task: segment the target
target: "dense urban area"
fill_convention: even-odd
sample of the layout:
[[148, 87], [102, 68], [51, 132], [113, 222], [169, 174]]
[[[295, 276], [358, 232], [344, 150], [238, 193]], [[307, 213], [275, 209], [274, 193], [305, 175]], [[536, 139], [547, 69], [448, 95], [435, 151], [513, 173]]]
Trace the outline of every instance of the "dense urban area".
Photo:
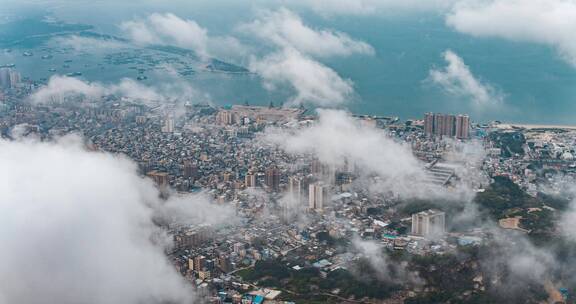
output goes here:
[[[28, 102], [28, 96], [43, 84], [20, 78], [15, 67], [0, 68], [0, 129], [3, 138], [31, 137], [45, 140], [73, 133], [81, 135], [88, 150], [109, 152], [126, 156], [136, 163], [140, 174], [153, 181], [163, 200], [192, 193], [206, 197], [212, 204], [233, 209], [233, 221], [217, 221], [221, 214], [203, 213], [204, 223], [191, 224], [184, 219], [158, 222], [169, 234], [174, 243], [165, 253], [177, 270], [207, 303], [573, 303], [574, 282], [568, 280], [574, 266], [569, 264], [537, 279], [513, 284], [508, 256], [523, 248], [549, 248], [558, 261], [567, 261], [574, 249], [559, 238], [558, 220], [567, 209], [571, 198], [567, 184], [575, 172], [576, 129], [565, 127], [517, 125], [495, 122], [481, 123], [464, 114], [423, 113], [421, 118], [402, 120], [398, 118], [351, 114], [358, 128], [375, 130], [416, 157], [425, 175], [423, 179], [414, 178], [412, 187], [430, 194], [410, 197], [401, 194], [399, 189], [380, 191], [378, 171], [367, 174], [361, 171], [370, 163], [357, 164], [353, 158], [341, 160], [337, 166], [312, 151], [296, 153], [267, 138], [275, 134], [288, 134], [317, 125], [318, 113], [305, 107], [285, 108], [279, 105], [253, 106], [248, 103], [225, 106], [178, 101], [157, 104], [113, 95], [106, 96], [96, 101], [80, 96], [56, 96], [42, 104]], [[487, 262], [486, 257], [500, 257]], [[468, 212], [473, 218], [463, 219]]]

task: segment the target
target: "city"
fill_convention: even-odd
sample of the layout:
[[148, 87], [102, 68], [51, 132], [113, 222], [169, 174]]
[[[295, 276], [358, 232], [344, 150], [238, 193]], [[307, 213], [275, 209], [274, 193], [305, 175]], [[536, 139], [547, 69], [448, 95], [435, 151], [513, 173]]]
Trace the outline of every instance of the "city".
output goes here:
[[[380, 78], [354, 82], [350, 78], [384, 50], [328, 26], [369, 33], [371, 18], [391, 18], [377, 25], [390, 33], [407, 24], [458, 32], [459, 38], [427, 34], [423, 39], [457, 41], [460, 46], [474, 44], [485, 34], [466, 22], [501, 9], [513, 20], [513, 11], [550, 13], [551, 18], [525, 17], [543, 24], [576, 16], [576, 3], [571, 0], [550, 0], [552, 4], [528, 4], [515, 0], [493, 0], [483, 3], [467, 0], [440, 1], [436, 4], [384, 4], [365, 0], [335, 1], [287, 4], [278, 9], [253, 1], [249, 20], [241, 19], [229, 33], [204, 29], [196, 21], [160, 11], [171, 6], [142, 4], [148, 16], [116, 21], [111, 35], [103, 27], [64, 21], [68, 9], [57, 1], [43, 17], [19, 18], [18, 10], [0, 9], [0, 214], [2, 251], [0, 258], [0, 303], [176, 304], [193, 303], [235, 304], [344, 303], [576, 303], [576, 225], [576, 126], [572, 125], [571, 107], [534, 101], [546, 90], [535, 86], [559, 82], [569, 88], [573, 66], [555, 74], [544, 68], [545, 80], [507, 79], [496, 84], [489, 83], [481, 64], [504, 55], [503, 73], [522, 70], [508, 61], [523, 44], [540, 43], [552, 48], [552, 53], [528, 48], [524, 56], [557, 56], [555, 64], [573, 64], [573, 47], [561, 37], [541, 39], [537, 30], [527, 41], [510, 39], [512, 53], [490, 55], [488, 50], [470, 67], [459, 56], [466, 48], [440, 46], [442, 60], [411, 80], [399, 71], [422, 72], [406, 63], [396, 70], [390, 62]], [[201, 10], [197, 18], [234, 15], [233, 8], [243, 12], [245, 4], [188, 4], [181, 6]], [[427, 50], [397, 44], [401, 51], [385, 60], [399, 62], [420, 59]], [[412, 82], [411, 96], [392, 92], [374, 94], [365, 87], [404, 86]], [[534, 87], [534, 91], [507, 89], [511, 82]], [[386, 15], [388, 9], [402, 16], [407, 9], [417, 11], [406, 19]], [[338, 63], [353, 54], [361, 58], [349, 67]], [[94, 11], [108, 11], [108, 1], [94, 5]], [[398, 36], [411, 36], [404, 27]], [[562, 18], [549, 12], [566, 11]], [[497, 38], [515, 35], [498, 32]]]
[[[175, 243], [166, 253], [179, 273], [212, 303], [271, 303], [298, 302], [302, 300], [368, 302], [372, 299], [388, 299], [384, 303], [398, 303], [430, 293], [435, 286], [409, 276], [417, 277], [426, 257], [451, 257], [462, 250], [476, 250], [485, 246], [505, 246], [494, 238], [493, 228], [460, 223], [451, 217], [467, 204], [459, 191], [496, 195], [506, 195], [500, 191], [521, 191], [526, 198], [526, 202], [508, 202], [510, 206], [491, 206], [491, 201], [481, 202], [500, 228], [540, 238], [558, 234], [551, 222], [561, 205], [553, 196], [562, 191], [562, 184], [553, 178], [559, 174], [570, 176], [575, 172], [574, 147], [576, 132], [572, 129], [505, 125], [500, 123], [480, 124], [472, 122], [468, 116], [426, 113], [422, 119], [402, 121], [392, 117], [357, 116], [349, 118], [361, 128], [368, 128], [409, 147], [425, 174], [424, 179], [412, 183], [439, 195], [404, 197], [403, 190], [379, 192], [369, 189], [379, 183], [371, 172], [366, 176], [362, 161], [351, 155], [339, 165], [323, 162], [313, 153], [292, 153], [262, 138], [269, 130], [305, 128], [320, 119], [303, 108], [286, 108], [240, 105], [217, 107], [201, 104], [185, 104], [185, 111], [178, 116], [172, 107], [151, 108], [129, 99], [112, 97], [94, 109], [87, 100], [63, 100], [47, 105], [27, 105], [19, 101], [39, 84], [22, 81], [14, 68], [2, 68], [3, 106], [0, 118], [3, 137], [34, 136], [47, 140], [71, 132], [82, 133], [88, 149], [126, 155], [137, 163], [140, 174], [152, 179], [164, 198], [198, 192], [204, 192], [214, 204], [227, 206], [234, 210], [235, 223], [187, 224], [186, 220], [161, 223]], [[353, 273], [380, 250], [391, 254], [385, 265], [392, 273], [405, 272], [397, 277], [387, 274], [381, 286], [355, 280]], [[460, 292], [463, 299], [471, 299], [494, 283], [471, 261], [459, 261], [470, 273], [466, 274], [469, 286]], [[552, 298], [563, 288], [549, 281], [545, 288]], [[429, 276], [442, 275], [430, 270]], [[378, 282], [378, 269], [373, 280]]]

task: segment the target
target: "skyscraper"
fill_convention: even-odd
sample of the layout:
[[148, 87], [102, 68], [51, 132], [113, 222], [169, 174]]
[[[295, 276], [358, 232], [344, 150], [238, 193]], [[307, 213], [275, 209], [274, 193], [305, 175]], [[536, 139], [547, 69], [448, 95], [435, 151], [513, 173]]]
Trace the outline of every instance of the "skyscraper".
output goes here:
[[12, 69], [10, 71], [10, 87], [13, 88], [17, 86], [20, 83], [21, 79], [21, 75], [16, 70]]
[[465, 139], [469, 138], [469, 132], [470, 120], [468, 115], [458, 115], [456, 119], [456, 137], [459, 139]]
[[172, 117], [168, 116], [167, 116], [164, 121], [164, 123], [161, 131], [165, 133], [170, 133], [174, 132], [174, 120]]
[[442, 136], [454, 137], [455, 135], [455, 120], [456, 120], [454, 115], [446, 114], [445, 114], [443, 118], [443, 128], [442, 133], [441, 131]]
[[194, 164], [191, 160], [185, 160], [183, 164], [183, 176], [187, 178], [196, 178], [198, 173], [198, 166]]
[[249, 171], [245, 176], [245, 185], [247, 188], [251, 188], [256, 187], [256, 175], [251, 171]]
[[425, 134], [426, 136], [430, 137], [434, 135], [434, 114], [429, 112], [425, 114], [424, 124], [424, 128]]
[[304, 199], [308, 197], [307, 194], [309, 187], [309, 179], [304, 176], [296, 175], [298, 176], [290, 176], [288, 183], [288, 191], [292, 197], [295, 201], [296, 199], [297, 205], [301, 206]]
[[310, 210], [323, 210], [324, 204], [326, 199], [328, 187], [321, 182], [317, 182], [309, 185], [309, 196], [308, 200], [309, 202], [309, 206], [308, 206]]
[[418, 213], [412, 214], [412, 234], [415, 235], [427, 237], [437, 237], [443, 235], [445, 232], [445, 213], [441, 211], [435, 210], [427, 210]]
[[168, 186], [169, 181], [169, 177], [168, 173], [164, 172], [155, 171], [147, 172], [147, 176], [153, 179], [156, 184], [159, 188], [164, 188]]
[[279, 191], [280, 177], [280, 171], [276, 166], [272, 166], [265, 171], [265, 183], [267, 187], [268, 190], [271, 191], [275, 192]]
[[460, 139], [464, 139], [468, 138], [468, 133], [469, 117], [466, 115], [460, 115], [456, 116], [451, 114], [431, 113], [426, 113], [424, 120], [424, 131], [426, 136], [430, 137], [434, 136], [443, 137], [456, 137]]
[[10, 77], [10, 69], [8, 68], [0, 68], [0, 88], [5, 89], [6, 89], [10, 88], [11, 84]]

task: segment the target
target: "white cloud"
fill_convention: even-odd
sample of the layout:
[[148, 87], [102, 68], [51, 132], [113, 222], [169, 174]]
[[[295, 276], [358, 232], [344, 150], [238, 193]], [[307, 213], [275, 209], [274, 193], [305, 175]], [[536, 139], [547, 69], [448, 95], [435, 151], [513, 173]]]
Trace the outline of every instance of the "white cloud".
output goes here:
[[490, 85], [479, 80], [473, 75], [469, 68], [464, 62], [462, 58], [452, 51], [448, 50], [443, 53], [443, 56], [448, 65], [442, 69], [432, 69], [429, 73], [429, 80], [440, 87], [448, 93], [459, 97], [463, 97], [471, 100], [475, 106], [483, 107], [502, 103], [504, 96]]
[[226, 36], [222, 37], [212, 37], [208, 35], [208, 30], [199, 25], [195, 20], [183, 19], [173, 14], [169, 13], [163, 14], [155, 13], [148, 16], [146, 19], [126, 21], [119, 26], [127, 35], [131, 40], [137, 43], [146, 45], [153, 44], [160, 44], [173, 45], [195, 51], [198, 56], [204, 60], [208, 59], [215, 54], [227, 54], [227, 56], [236, 55], [231, 52], [244, 54], [247, 50], [238, 40], [233, 37]]
[[[422, 284], [422, 279], [415, 273], [411, 272], [404, 266], [400, 263], [395, 263], [394, 261], [390, 261], [390, 257], [386, 254], [385, 249], [382, 245], [375, 242], [376, 241], [363, 240], [356, 236], [352, 240], [352, 245], [355, 250], [368, 261], [369, 264], [378, 279], [382, 281], [387, 281], [405, 284], [409, 283]], [[366, 275], [362, 273], [356, 274], [361, 277]]]
[[285, 5], [292, 4], [310, 8], [317, 13], [324, 16], [343, 15], [358, 15], [381, 14], [392, 12], [428, 11], [440, 11], [448, 9], [456, 0], [299, 0], [297, 1], [287, 1]]
[[368, 125], [363, 124], [345, 111], [320, 109], [318, 111], [319, 116], [318, 121], [308, 127], [296, 129], [268, 130], [263, 140], [269, 143], [277, 144], [288, 153], [298, 155], [313, 155], [325, 164], [339, 168], [344, 167], [346, 162], [350, 162], [365, 176], [376, 174], [381, 177], [380, 192], [392, 191], [412, 197], [417, 196], [420, 190], [425, 192], [424, 187], [414, 187], [418, 182], [425, 180], [424, 165], [414, 157], [409, 147], [396, 142], [387, 136], [385, 132]]
[[96, 100], [108, 95], [117, 95], [121, 97], [126, 97], [148, 103], [160, 102], [170, 100], [195, 99], [197, 98], [206, 99], [206, 97], [200, 97], [197, 91], [186, 82], [174, 75], [174, 72], [169, 70], [169, 75], [164, 76], [172, 78], [170, 82], [162, 83], [155, 87], [149, 87], [131, 79], [125, 78], [116, 84], [105, 84], [97, 82], [88, 82], [77, 78], [58, 75], [52, 76], [46, 85], [41, 87], [30, 96], [30, 100], [35, 103], [40, 103], [61, 102], [71, 97], [81, 96], [92, 100]]
[[347, 79], [343, 79], [335, 71], [324, 65], [306, 56], [294, 49], [287, 49], [274, 53], [262, 59], [253, 59], [249, 66], [251, 70], [258, 73], [262, 77], [265, 87], [272, 90], [279, 86], [287, 85], [294, 89], [296, 94], [288, 103], [294, 105], [309, 103], [322, 107], [338, 106], [350, 101], [354, 92], [352, 80]]
[[146, 45], [151, 44], [157, 44], [161, 43], [161, 39], [157, 35], [149, 26], [145, 21], [139, 20], [129, 20], [131, 21], [126, 21], [121, 24], [120, 27], [128, 36], [131, 40], [137, 43]]
[[[0, 140], [0, 220], [2, 224], [0, 239], [3, 248], [0, 252], [0, 303], [54, 303], [73, 304], [80, 303], [101, 304], [124, 303], [191, 303], [194, 297], [190, 288], [170, 264], [164, 253], [162, 231], [151, 222], [156, 213], [164, 208], [151, 181], [137, 176], [135, 164], [125, 158], [102, 152], [90, 152], [84, 149], [80, 138], [70, 135], [55, 142], [42, 142], [26, 138], [15, 141]], [[185, 203], [195, 210], [207, 208], [205, 199], [198, 201], [193, 196], [170, 203], [183, 205], [164, 210], [163, 214], [172, 215], [171, 210], [182, 210]], [[227, 214], [218, 209], [217, 214]]]
[[576, 67], [576, 41], [573, 36], [576, 28], [576, 1], [570, 0], [491, 0], [489, 1], [468, 1], [459, 3], [447, 17], [446, 21], [448, 25], [460, 32], [478, 37], [494, 37], [517, 41], [521, 41], [544, 44], [555, 48], [564, 59]]
[[40, 88], [30, 96], [31, 101], [36, 103], [57, 102], [61, 101], [69, 97], [82, 96], [91, 99], [97, 99], [106, 95], [115, 94], [131, 98], [149, 100], [163, 100], [163, 96], [158, 93], [153, 89], [145, 86], [133, 80], [125, 78], [121, 80], [118, 84], [112, 85], [106, 85], [96, 82], [90, 83], [77, 78], [58, 75], [55, 75], [50, 78], [48, 83]]
[[328, 56], [346, 56], [357, 53], [370, 55], [374, 54], [374, 49], [368, 44], [362, 41], [356, 40], [344, 33], [327, 29], [321, 30], [314, 29], [306, 25], [298, 15], [288, 9], [282, 8], [276, 11], [263, 11], [260, 18], [250, 23], [239, 26], [239, 30], [253, 34], [265, 41], [283, 48], [292, 47], [303, 53], [313, 56], [323, 57]]

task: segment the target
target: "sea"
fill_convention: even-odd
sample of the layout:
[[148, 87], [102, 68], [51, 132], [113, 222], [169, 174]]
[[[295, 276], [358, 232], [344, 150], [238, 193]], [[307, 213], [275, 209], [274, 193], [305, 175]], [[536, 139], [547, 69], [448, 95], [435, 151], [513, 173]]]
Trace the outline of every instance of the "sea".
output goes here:
[[[355, 93], [345, 107], [353, 113], [398, 117], [402, 119], [421, 119], [425, 112], [468, 113], [475, 122], [498, 121], [531, 124], [576, 125], [576, 68], [563, 60], [555, 50], [549, 46], [491, 38], [477, 38], [459, 33], [447, 26], [440, 12], [392, 12], [381, 14], [357, 16], [326, 16], [304, 9], [294, 8], [307, 24], [316, 29], [333, 29], [374, 46], [375, 55], [355, 55], [344, 57], [318, 58], [321, 63], [336, 71], [340, 76], [353, 82]], [[22, 37], [49, 31], [45, 24], [57, 22], [72, 26], [89, 26], [92, 33], [122, 37], [119, 26], [122, 21], [143, 18], [152, 13], [173, 13], [183, 18], [194, 20], [207, 29], [210, 35], [232, 35], [252, 46], [253, 56], [262, 56], [270, 51], [270, 46], [259, 43], [237, 31], [238, 24], [251, 21], [262, 9], [278, 9], [264, 1], [203, 0], [189, 1], [178, 0], [170, 1], [143, 0], [139, 1], [81, 0], [70, 1], [0, 0], [0, 57], [0, 65], [12, 64], [25, 77], [35, 80], [45, 80], [52, 75], [74, 73], [86, 80], [112, 84], [125, 77], [135, 79], [139, 76], [147, 76], [141, 82], [154, 86], [163, 81], [162, 74], [149, 62], [132, 61], [119, 64], [124, 58], [120, 50], [108, 51], [104, 48], [78, 50], [61, 44], [56, 38], [67, 37], [63, 34], [21, 41]], [[195, 71], [181, 76], [208, 99], [216, 105], [238, 104], [279, 105], [289, 100], [293, 93], [289, 87], [271, 91], [264, 87], [259, 76], [251, 73], [235, 74], [202, 71], [194, 60], [134, 46], [122, 51], [144, 58], [164, 58], [165, 62], [176, 62], [182, 70], [190, 66]], [[479, 80], [490, 85], [503, 96], [502, 104], [490, 107], [478, 107], [468, 98], [448, 94], [428, 80], [430, 69], [447, 66], [441, 54], [449, 49], [460, 56]], [[245, 68], [250, 60], [247, 56], [243, 58], [217, 58]]]

